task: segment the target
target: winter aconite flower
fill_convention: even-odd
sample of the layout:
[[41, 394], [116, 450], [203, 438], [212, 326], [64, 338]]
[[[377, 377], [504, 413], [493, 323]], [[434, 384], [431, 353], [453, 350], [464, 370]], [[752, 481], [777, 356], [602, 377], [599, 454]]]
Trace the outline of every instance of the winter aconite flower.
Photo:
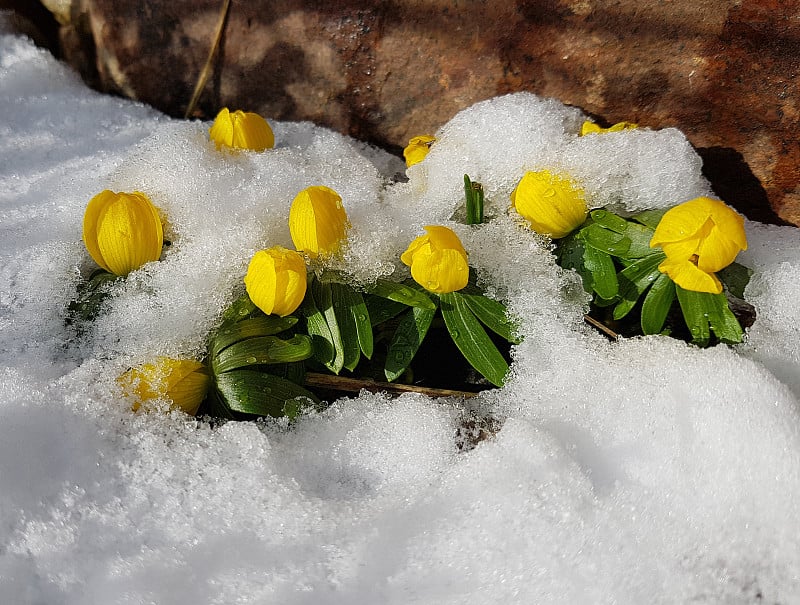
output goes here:
[[215, 143], [217, 148], [245, 149], [260, 152], [274, 147], [274, 136], [271, 128], [264, 118], [255, 113], [238, 110], [231, 113], [227, 108], [223, 108], [216, 117], [210, 129], [209, 135], [211, 140]]
[[467, 254], [459, 238], [451, 229], [441, 226], [425, 226], [427, 234], [416, 238], [401, 256], [401, 261], [411, 268], [411, 273], [414, 280], [429, 291], [440, 294], [461, 290], [468, 284], [469, 271]]
[[311, 186], [298, 193], [291, 205], [289, 216], [289, 226], [291, 237], [296, 248], [313, 258], [332, 255], [338, 251], [345, 238], [349, 223], [341, 198], [337, 192], [325, 186]]
[[650, 243], [651, 247], [660, 246], [667, 257], [659, 266], [660, 271], [667, 274], [678, 285], [687, 290], [712, 293], [722, 293], [722, 285], [714, 273], [733, 263], [739, 251], [748, 249], [743, 217], [722, 202], [708, 197], [699, 197], [674, 207], [665, 213], [658, 225]]
[[296, 310], [303, 300], [306, 292], [307, 283], [305, 262], [300, 253], [278, 246], [258, 251], [251, 260], [244, 280], [249, 297], [264, 313], [285, 316]]
[[638, 125], [634, 123], [623, 121], [606, 128], [601, 127], [595, 123], [587, 120], [583, 122], [581, 127], [580, 136], [584, 136], [588, 134], [595, 134], [612, 132], [616, 132], [638, 128]]
[[89, 253], [96, 263], [105, 270], [117, 275], [123, 276], [151, 261], [158, 260], [161, 254], [163, 245], [163, 226], [158, 211], [145, 194], [140, 192], [126, 193], [104, 190], [89, 201], [85, 213], [83, 223], [83, 240]]
[[179, 409], [191, 415], [195, 414], [206, 395], [211, 381], [210, 375], [203, 364], [194, 360], [159, 357], [154, 361], [129, 370], [119, 377], [118, 381], [127, 395], [135, 399], [133, 407], [134, 411], [147, 402], [157, 399], [169, 399], [174, 409]]
[[432, 144], [436, 141], [435, 137], [428, 135], [422, 135], [413, 137], [409, 140], [409, 144], [404, 149], [403, 154], [406, 161], [406, 166], [409, 167], [422, 161], [427, 156]]
[[539, 233], [544, 234], [556, 239], [564, 237], [581, 225], [585, 221], [588, 211], [583, 190], [569, 179], [546, 170], [535, 172], [526, 172], [511, 195], [512, 207], [530, 223], [530, 228]]

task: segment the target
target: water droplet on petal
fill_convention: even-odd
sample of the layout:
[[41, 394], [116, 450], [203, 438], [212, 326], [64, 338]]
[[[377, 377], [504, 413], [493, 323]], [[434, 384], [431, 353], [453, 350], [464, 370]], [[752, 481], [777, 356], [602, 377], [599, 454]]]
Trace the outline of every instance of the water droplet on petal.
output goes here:
[[425, 287], [430, 290], [437, 290], [439, 287], [439, 282], [435, 280], [428, 280]]
[[547, 188], [549, 189], [544, 190], [541, 195], [544, 197], [552, 197], [556, 195], [556, 191], [552, 188]]

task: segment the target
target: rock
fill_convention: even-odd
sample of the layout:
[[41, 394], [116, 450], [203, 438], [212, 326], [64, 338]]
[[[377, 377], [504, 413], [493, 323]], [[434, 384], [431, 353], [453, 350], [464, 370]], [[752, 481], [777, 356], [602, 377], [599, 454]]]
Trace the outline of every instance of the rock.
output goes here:
[[[800, 223], [800, 166], [798, 72], [800, 57], [800, 23], [795, 0], [559, 0], [475, 2], [436, 0], [397, 2], [334, 0], [325, 3], [297, 0], [232, 1], [211, 76], [193, 116], [209, 118], [222, 106], [250, 109], [273, 119], [312, 121], [397, 151], [414, 135], [433, 132], [464, 107], [498, 94], [526, 90], [581, 107], [604, 122], [633, 121], [650, 128], [679, 127], [703, 156], [707, 174], [721, 197], [756, 220]], [[72, 0], [71, 19], [61, 37], [73, 43], [63, 51], [99, 88], [142, 100], [172, 115], [183, 115], [207, 57], [220, 15], [221, 0]], [[91, 45], [74, 43], [90, 35]], [[95, 47], [94, 61], [86, 60]]]

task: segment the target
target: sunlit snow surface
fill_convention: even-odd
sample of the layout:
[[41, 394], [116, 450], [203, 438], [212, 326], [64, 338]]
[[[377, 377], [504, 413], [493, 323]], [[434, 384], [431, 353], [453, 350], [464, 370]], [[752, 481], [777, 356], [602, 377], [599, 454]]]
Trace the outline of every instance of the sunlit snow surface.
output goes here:
[[[547, 245], [507, 216], [508, 195], [525, 170], [548, 167], [571, 173], [585, 185], [595, 205], [632, 210], [675, 204], [710, 191], [696, 155], [678, 130], [641, 130], [579, 138], [580, 111], [524, 93], [481, 103], [452, 118], [425, 162], [409, 169], [407, 184], [391, 179], [404, 166], [381, 152], [310, 124], [275, 123], [276, 148], [263, 154], [219, 154], [207, 140], [208, 123], [172, 121], [149, 108], [89, 91], [73, 75], [23, 38], [0, 37], [0, 471], [0, 600], [12, 604], [181, 604], [800, 603], [800, 230], [747, 223], [751, 249], [739, 259], [756, 270], [746, 295], [760, 315], [743, 346], [702, 350], [658, 336], [611, 344], [581, 323], [586, 301], [574, 277], [557, 268]], [[321, 183], [340, 191], [354, 228], [344, 267], [358, 281], [403, 274], [396, 257], [427, 223], [446, 223], [460, 234], [485, 287], [524, 320], [508, 386], [470, 403], [408, 395], [392, 400], [374, 394], [339, 400], [326, 412], [286, 424], [230, 423], [215, 429], [181, 415], [133, 414], [114, 386], [116, 374], [155, 355], [201, 355], [208, 332], [238, 291], [248, 258], [260, 247], [290, 243], [286, 219], [290, 201], [301, 188]], [[93, 268], [80, 240], [86, 201], [104, 188], [145, 191], [164, 212], [172, 245], [162, 259], [131, 275], [92, 330], [79, 339], [63, 320], [80, 276]], [[462, 177], [466, 173], [485, 185], [492, 221], [475, 229], [449, 221], [463, 199]], [[457, 447], [456, 431], [469, 411], [505, 421], [495, 437], [466, 452]]]

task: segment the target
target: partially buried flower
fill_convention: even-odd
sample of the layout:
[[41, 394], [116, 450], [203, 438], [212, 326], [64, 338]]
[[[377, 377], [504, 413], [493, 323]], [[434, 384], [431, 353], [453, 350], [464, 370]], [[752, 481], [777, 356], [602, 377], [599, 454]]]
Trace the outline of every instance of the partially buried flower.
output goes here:
[[556, 239], [564, 237], [573, 231], [585, 221], [588, 212], [584, 191], [568, 178], [544, 170], [535, 172], [529, 171], [522, 178], [510, 196], [513, 208], [528, 221], [532, 230]]
[[174, 359], [166, 357], [158, 357], [154, 361], [129, 370], [119, 377], [118, 381], [126, 395], [135, 399], [132, 410], [137, 411], [144, 403], [158, 399], [166, 399], [171, 402], [173, 409], [179, 409], [190, 415], [195, 415], [210, 386], [211, 378], [205, 366], [198, 361], [185, 359]]
[[289, 216], [289, 226], [291, 237], [296, 248], [311, 257], [328, 256], [338, 252], [345, 238], [349, 223], [341, 198], [337, 192], [325, 186], [311, 186], [298, 193], [291, 205]]
[[616, 132], [638, 128], [638, 124], [625, 121], [617, 123], [609, 127], [605, 128], [602, 127], [593, 122], [587, 120], [583, 122], [581, 127], [580, 136], [584, 136], [588, 134], [596, 134], [612, 132]]
[[432, 145], [437, 140], [432, 135], [421, 135], [410, 138], [408, 145], [404, 149], [403, 154], [406, 161], [406, 166], [409, 167], [422, 161], [427, 155]]
[[139, 192], [127, 193], [104, 190], [89, 201], [85, 213], [83, 223], [83, 240], [90, 255], [99, 266], [113, 274], [124, 276], [148, 262], [158, 260], [161, 254], [163, 245], [163, 229], [158, 210], [144, 193]]
[[717, 294], [722, 292], [722, 285], [715, 273], [732, 263], [740, 251], [748, 249], [743, 217], [722, 202], [708, 197], [699, 197], [674, 207], [666, 212], [659, 223], [650, 242], [651, 247], [661, 247], [667, 258], [659, 266], [660, 271], [666, 274], [683, 289]]
[[238, 110], [231, 113], [227, 108], [223, 108], [216, 117], [210, 129], [209, 135], [211, 140], [216, 144], [217, 149], [224, 147], [234, 149], [245, 149], [260, 152], [274, 147], [274, 136], [271, 128], [264, 118], [255, 113]]
[[266, 250], [257, 251], [251, 260], [244, 280], [249, 297], [264, 313], [285, 316], [291, 314], [303, 301], [307, 286], [305, 261], [299, 253], [279, 246], [275, 246]]
[[467, 285], [469, 276], [467, 253], [457, 235], [449, 228], [442, 226], [425, 226], [426, 235], [418, 236], [401, 256], [401, 261], [411, 268], [411, 273], [414, 280], [429, 291], [440, 294], [461, 290]]

